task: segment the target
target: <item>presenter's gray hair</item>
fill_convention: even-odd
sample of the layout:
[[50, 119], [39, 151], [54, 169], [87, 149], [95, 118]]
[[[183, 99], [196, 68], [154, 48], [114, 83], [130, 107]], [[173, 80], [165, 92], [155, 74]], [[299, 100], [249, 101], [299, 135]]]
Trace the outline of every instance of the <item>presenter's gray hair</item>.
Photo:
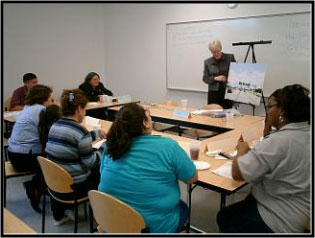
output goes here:
[[208, 47], [210, 51], [211, 52], [219, 50], [222, 51], [222, 46], [220, 41], [218, 40], [214, 40], [210, 42], [208, 46]]

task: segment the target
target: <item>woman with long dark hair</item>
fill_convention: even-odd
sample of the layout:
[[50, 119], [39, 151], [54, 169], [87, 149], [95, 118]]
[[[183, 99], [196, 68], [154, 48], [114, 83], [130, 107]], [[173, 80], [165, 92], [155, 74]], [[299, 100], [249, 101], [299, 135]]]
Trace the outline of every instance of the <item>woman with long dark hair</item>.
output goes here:
[[46, 147], [46, 145], [48, 138], [48, 134], [51, 127], [53, 123], [60, 119], [62, 116], [60, 107], [58, 105], [52, 104], [47, 107], [46, 110], [42, 110], [39, 116], [39, 120], [38, 129], [40, 142], [42, 146], [43, 152]]
[[99, 100], [99, 95], [104, 95], [113, 96], [113, 94], [111, 91], [104, 87], [103, 83], [101, 82], [100, 81], [100, 75], [94, 72], [91, 72], [86, 75], [84, 83], [82, 83], [79, 87], [84, 93], [88, 100], [92, 102], [95, 102]]
[[151, 135], [152, 127], [152, 121], [149, 112], [139, 105], [133, 103], [123, 106], [119, 111], [117, 117], [113, 123], [108, 133], [106, 143], [107, 147], [101, 161], [101, 181], [99, 186], [99, 190], [107, 193], [125, 202], [135, 209], [143, 216], [146, 223], [152, 233], [168, 233], [181, 231], [187, 221], [188, 211], [187, 205], [180, 198], [180, 192], [178, 181], [181, 180], [187, 183], [193, 183], [197, 181], [198, 175], [195, 166], [184, 150], [179, 146], [177, 142], [169, 138]]

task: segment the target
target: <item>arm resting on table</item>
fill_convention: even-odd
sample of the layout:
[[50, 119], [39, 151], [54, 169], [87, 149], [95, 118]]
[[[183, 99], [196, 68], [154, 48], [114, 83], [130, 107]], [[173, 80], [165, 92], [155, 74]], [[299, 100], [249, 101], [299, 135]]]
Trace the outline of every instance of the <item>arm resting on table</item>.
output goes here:
[[196, 182], [197, 182], [198, 178], [198, 171], [196, 170], [195, 174], [192, 178], [187, 181], [183, 181], [187, 184], [192, 184]]

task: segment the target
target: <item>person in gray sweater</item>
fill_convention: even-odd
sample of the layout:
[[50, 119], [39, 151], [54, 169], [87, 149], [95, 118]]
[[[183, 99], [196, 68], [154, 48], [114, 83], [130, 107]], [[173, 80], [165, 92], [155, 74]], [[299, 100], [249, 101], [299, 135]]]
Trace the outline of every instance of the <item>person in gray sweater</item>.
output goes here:
[[[217, 221], [221, 231], [229, 233], [300, 233], [304, 231], [310, 218], [310, 169], [311, 165], [310, 146], [310, 99], [308, 95], [309, 91], [300, 85], [294, 84], [277, 90], [268, 98], [266, 121], [264, 133], [265, 137], [262, 141], [256, 143], [251, 150], [249, 146], [246, 142], [240, 142], [237, 146], [237, 154], [232, 163], [232, 175], [235, 180], [242, 180], [251, 184], [251, 193], [245, 200], [231, 205], [222, 210], [218, 213]], [[271, 127], [275, 128], [275, 131], [271, 131]]]

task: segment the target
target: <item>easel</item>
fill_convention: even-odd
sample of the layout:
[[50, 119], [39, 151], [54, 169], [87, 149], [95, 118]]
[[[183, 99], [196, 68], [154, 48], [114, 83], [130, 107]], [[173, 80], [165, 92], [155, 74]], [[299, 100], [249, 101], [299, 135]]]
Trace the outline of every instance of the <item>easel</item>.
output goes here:
[[[271, 40], [267, 41], [264, 41], [262, 40], [260, 41], [244, 42], [232, 43], [232, 46], [248, 45], [248, 49], [244, 60], [244, 63], [246, 63], [248, 55], [250, 50], [252, 50], [252, 63], [257, 63], [255, 55], [254, 46], [254, 45], [259, 44], [271, 44], [272, 42]], [[264, 108], [265, 108], [265, 112], [267, 111], [266, 108], [265, 97], [264, 99], [263, 89], [262, 91], [262, 96]], [[250, 103], [249, 105], [251, 105], [253, 109], [253, 115], [255, 115], [255, 105], [254, 105]]]

